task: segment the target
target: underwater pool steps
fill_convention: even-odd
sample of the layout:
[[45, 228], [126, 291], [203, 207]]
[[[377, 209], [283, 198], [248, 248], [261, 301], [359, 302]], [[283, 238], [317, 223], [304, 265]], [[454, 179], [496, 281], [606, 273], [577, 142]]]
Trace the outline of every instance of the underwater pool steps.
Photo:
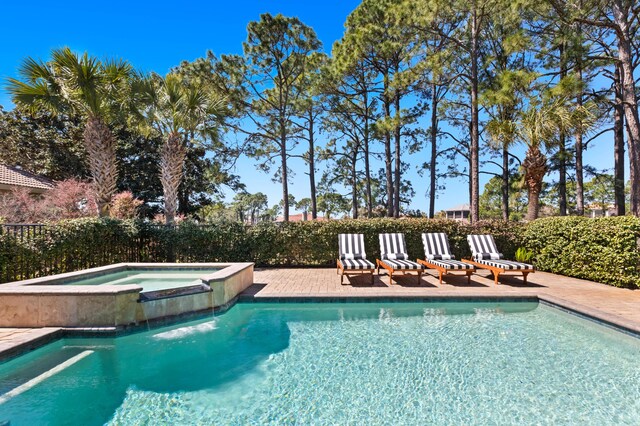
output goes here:
[[39, 375], [14, 388], [0, 396], [0, 405], [17, 396], [31, 389], [46, 380], [50, 378], [83, 359], [95, 352], [92, 350], [85, 350]]

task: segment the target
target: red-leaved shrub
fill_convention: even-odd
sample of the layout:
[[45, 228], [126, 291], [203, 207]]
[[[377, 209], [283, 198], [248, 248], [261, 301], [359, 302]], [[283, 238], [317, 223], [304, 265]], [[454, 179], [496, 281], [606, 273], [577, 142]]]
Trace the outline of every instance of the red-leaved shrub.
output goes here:
[[55, 186], [43, 194], [34, 194], [27, 188], [20, 187], [0, 196], [0, 218], [7, 223], [34, 223], [93, 216], [97, 216], [97, 208], [94, 194], [89, 183], [72, 179], [57, 182]]
[[119, 219], [132, 219], [138, 216], [139, 209], [143, 202], [143, 201], [136, 198], [133, 195], [130, 191], [125, 191], [115, 195], [112, 200], [110, 211], [111, 217]]

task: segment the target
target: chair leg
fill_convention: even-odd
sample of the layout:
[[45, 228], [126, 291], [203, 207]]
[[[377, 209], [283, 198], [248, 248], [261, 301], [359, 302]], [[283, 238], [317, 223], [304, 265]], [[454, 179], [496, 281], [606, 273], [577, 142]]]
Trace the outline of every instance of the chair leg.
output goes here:
[[393, 272], [389, 272], [389, 285], [392, 286], [392, 278]]
[[342, 273], [341, 275], [340, 273], [341, 283], [342, 284], [343, 284], [344, 278], [344, 273]]
[[473, 273], [468, 271], [467, 273], [467, 277], [468, 285], [470, 285], [471, 281], [471, 274]]
[[421, 279], [421, 273], [419, 270], [417, 277], [417, 282], [419, 286]]
[[498, 285], [499, 283], [499, 278], [500, 272], [498, 272], [494, 271], [493, 273], [494, 277], [494, 281], [495, 285]]
[[439, 271], [439, 284], [442, 285], [442, 281], [443, 275], [442, 271]]
[[373, 270], [370, 275], [370, 280], [371, 284], [374, 284], [374, 275]]
[[523, 272], [523, 279], [525, 286], [527, 283], [527, 276], [529, 272]]

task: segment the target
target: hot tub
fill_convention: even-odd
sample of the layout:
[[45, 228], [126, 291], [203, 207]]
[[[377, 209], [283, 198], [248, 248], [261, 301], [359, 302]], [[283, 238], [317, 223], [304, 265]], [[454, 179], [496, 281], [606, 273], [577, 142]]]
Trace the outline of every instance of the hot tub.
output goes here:
[[164, 319], [224, 307], [234, 300], [237, 295], [253, 283], [253, 263], [209, 263], [187, 264], [165, 263], [122, 263], [70, 273], [14, 282], [0, 285], [0, 327], [71, 327], [89, 329], [115, 329], [139, 324], [147, 321]]

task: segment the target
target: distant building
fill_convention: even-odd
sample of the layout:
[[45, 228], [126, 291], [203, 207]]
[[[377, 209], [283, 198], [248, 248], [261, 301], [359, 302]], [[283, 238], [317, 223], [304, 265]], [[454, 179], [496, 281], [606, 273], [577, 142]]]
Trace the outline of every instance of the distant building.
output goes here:
[[444, 210], [446, 218], [449, 219], [461, 221], [468, 221], [470, 214], [470, 206], [467, 204], [462, 204], [452, 208]]
[[53, 181], [41, 176], [31, 173], [19, 168], [0, 164], [0, 194], [9, 192], [18, 188], [28, 188], [31, 193], [36, 194], [41, 194], [54, 187]]
[[587, 206], [586, 205], [586, 209], [589, 213], [589, 217], [593, 218], [602, 217], [608, 217], [615, 216], [616, 212], [615, 205], [611, 204], [607, 205], [604, 210], [602, 204], [591, 204]]
[[[289, 221], [292, 222], [296, 222], [309, 221], [313, 220], [311, 217], [310, 213], [304, 212], [300, 214], [290, 214], [289, 217]], [[278, 216], [275, 221], [276, 223], [284, 222], [284, 216]], [[314, 220], [319, 221], [324, 221], [328, 220], [325, 217], [319, 216]]]

